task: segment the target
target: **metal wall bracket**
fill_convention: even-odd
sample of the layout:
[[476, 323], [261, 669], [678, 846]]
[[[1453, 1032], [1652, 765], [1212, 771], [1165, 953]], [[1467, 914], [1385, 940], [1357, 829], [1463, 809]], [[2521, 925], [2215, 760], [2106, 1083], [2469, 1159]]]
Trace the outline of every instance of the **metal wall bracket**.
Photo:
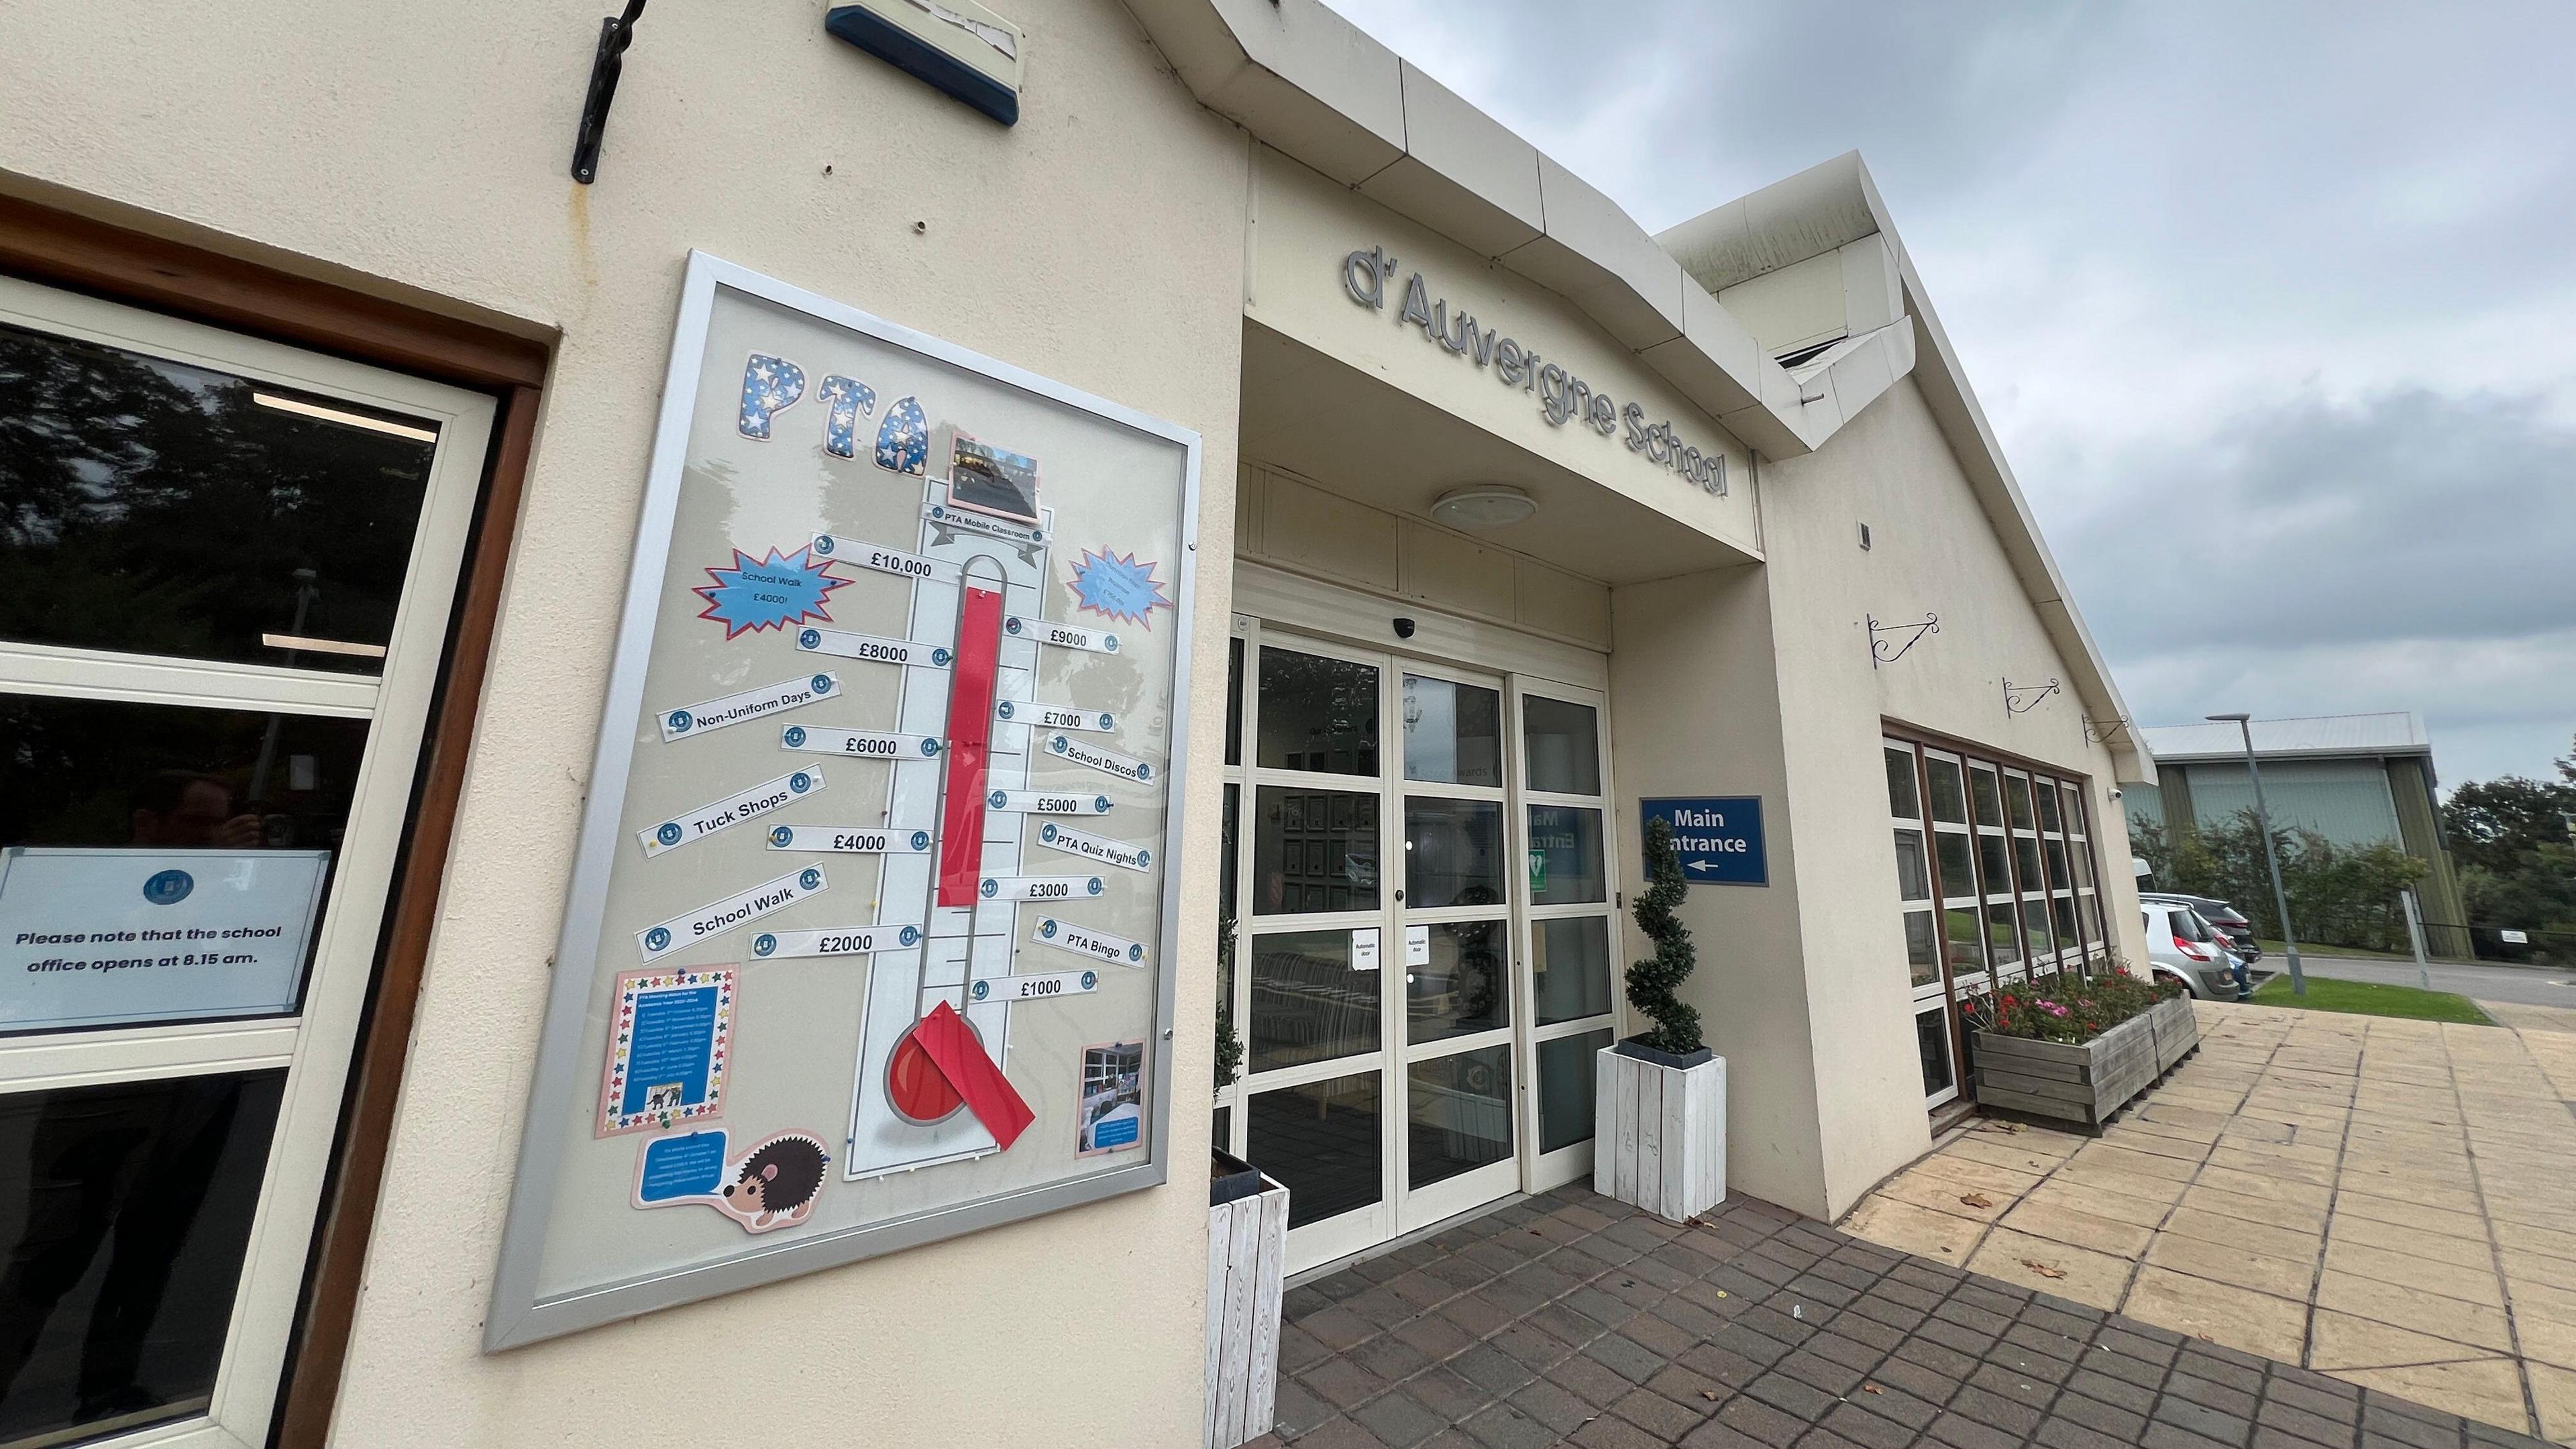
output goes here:
[[632, 42], [636, 24], [647, 0], [627, 0], [622, 16], [604, 16], [571, 164], [571, 176], [585, 186], [595, 181], [606, 122], [622, 70], [622, 56]]
[[2108, 743], [2128, 733], [2130, 725], [2126, 719], [2097, 720], [2088, 717], [2084, 721], [2086, 739], [2088, 744]]
[[2012, 686], [2007, 676], [2003, 681], [2004, 700], [2008, 716], [2027, 713], [2050, 696], [2061, 693], [2061, 685], [2058, 679], [2052, 678], [2043, 685]]
[[1874, 617], [1865, 617], [1869, 631], [1873, 667], [1892, 662], [1901, 657], [1926, 635], [1940, 632], [1937, 614], [1929, 611], [1923, 621], [1882, 626]]

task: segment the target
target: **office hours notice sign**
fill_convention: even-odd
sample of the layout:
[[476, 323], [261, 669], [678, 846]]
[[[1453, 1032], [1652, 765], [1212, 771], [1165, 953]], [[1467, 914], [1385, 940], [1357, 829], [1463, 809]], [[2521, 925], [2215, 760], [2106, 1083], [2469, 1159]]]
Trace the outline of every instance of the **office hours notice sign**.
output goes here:
[[[1147, 1186], [1163, 1180], [1177, 832], [1198, 457], [1196, 435], [697, 253], [688, 273], [486, 1340], [495, 1349]], [[1104, 1042], [1119, 1043], [1120, 1128], [1100, 1129]]]

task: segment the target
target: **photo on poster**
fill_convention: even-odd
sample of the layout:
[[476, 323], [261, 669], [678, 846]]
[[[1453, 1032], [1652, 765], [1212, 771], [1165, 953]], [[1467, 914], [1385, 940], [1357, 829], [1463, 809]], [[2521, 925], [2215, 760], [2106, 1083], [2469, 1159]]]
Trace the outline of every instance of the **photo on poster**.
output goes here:
[[789, 1131], [763, 1138], [737, 1158], [727, 1156], [729, 1134], [721, 1127], [670, 1133], [646, 1140], [639, 1151], [632, 1200], [637, 1209], [695, 1204], [711, 1207], [732, 1219], [747, 1233], [760, 1233], [801, 1224], [809, 1217], [826, 1181], [830, 1156], [817, 1134]]
[[952, 442], [948, 497], [950, 505], [1034, 526], [1039, 524], [1037, 460], [958, 433]]
[[733, 966], [625, 972], [618, 977], [595, 1137], [668, 1127], [720, 1116], [730, 1053], [737, 973]]
[[1145, 1044], [1142, 1040], [1092, 1045], [1083, 1050], [1077, 1155], [1090, 1156], [1133, 1148], [1141, 1145]]

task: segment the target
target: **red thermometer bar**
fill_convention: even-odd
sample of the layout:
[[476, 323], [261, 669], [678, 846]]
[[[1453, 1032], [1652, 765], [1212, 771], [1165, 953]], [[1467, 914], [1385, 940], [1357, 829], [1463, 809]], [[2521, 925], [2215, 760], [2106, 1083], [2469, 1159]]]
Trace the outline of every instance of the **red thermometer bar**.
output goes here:
[[948, 755], [945, 797], [942, 803], [941, 860], [936, 902], [941, 907], [971, 907], [977, 903], [982, 867], [989, 753], [1004, 599], [1001, 591], [965, 586], [963, 594], [947, 717]]

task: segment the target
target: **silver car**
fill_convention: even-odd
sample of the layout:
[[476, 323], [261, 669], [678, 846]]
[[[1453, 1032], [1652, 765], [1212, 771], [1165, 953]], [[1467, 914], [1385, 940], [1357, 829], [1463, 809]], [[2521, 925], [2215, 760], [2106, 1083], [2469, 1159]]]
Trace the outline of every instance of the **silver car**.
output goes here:
[[2215, 928], [2192, 907], [2174, 901], [2149, 899], [2141, 901], [2151, 977], [2179, 981], [2195, 998], [2241, 1000], [2251, 993], [2251, 982], [2244, 967]]

